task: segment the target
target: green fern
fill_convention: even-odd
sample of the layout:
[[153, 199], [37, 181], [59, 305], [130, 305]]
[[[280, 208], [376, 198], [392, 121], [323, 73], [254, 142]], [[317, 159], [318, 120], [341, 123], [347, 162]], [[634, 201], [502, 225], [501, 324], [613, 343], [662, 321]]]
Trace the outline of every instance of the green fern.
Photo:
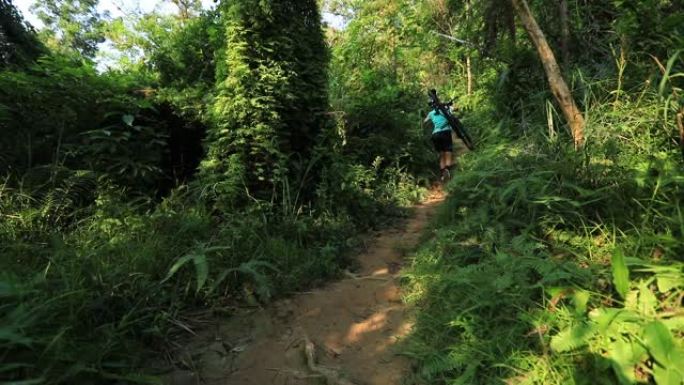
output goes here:
[[228, 247], [218, 246], [210, 246], [199, 244], [195, 250], [177, 259], [171, 267], [162, 282], [165, 282], [172, 278], [186, 263], [192, 261], [195, 268], [196, 288], [196, 292], [199, 292], [205, 285], [209, 276], [209, 268], [208, 255], [213, 252], [229, 249]]
[[591, 338], [597, 334], [600, 330], [598, 326], [594, 323], [584, 323], [579, 325], [566, 329], [553, 336], [550, 345], [553, 350], [560, 353], [566, 352], [588, 345]]
[[269, 270], [272, 272], [279, 272], [279, 269], [270, 263], [254, 259], [243, 263], [238, 266], [239, 267], [227, 269], [220, 273], [214, 282], [209, 292], [216, 290], [231, 273], [241, 273], [252, 279], [256, 286], [257, 293], [260, 299], [267, 302], [272, 296], [272, 288], [273, 286], [268, 276], [259, 270]]

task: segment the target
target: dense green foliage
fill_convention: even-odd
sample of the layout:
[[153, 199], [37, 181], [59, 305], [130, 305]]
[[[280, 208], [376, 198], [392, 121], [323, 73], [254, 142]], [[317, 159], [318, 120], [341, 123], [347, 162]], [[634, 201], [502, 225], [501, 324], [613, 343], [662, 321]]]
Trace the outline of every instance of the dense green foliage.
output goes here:
[[97, 44], [104, 42], [104, 20], [108, 15], [99, 13], [96, 8], [100, 0], [44, 0], [34, 3], [32, 9], [46, 26], [41, 32], [44, 38], [54, 50], [65, 52], [74, 51], [85, 57], [92, 57], [97, 51]]
[[[1, 47], [10, 67], [0, 73], [0, 128], [0, 176], [0, 380], [15, 383], [89, 384], [155, 382], [140, 368], [184, 330], [186, 313], [201, 306], [228, 312], [235, 305], [255, 306], [325, 281], [349, 265], [348, 252], [355, 247], [359, 232], [382, 224], [389, 216], [402, 214], [400, 207], [420, 198], [422, 191], [408, 174], [394, 164], [373, 163], [374, 156], [349, 157], [340, 130], [344, 123], [328, 113], [327, 64], [330, 56], [315, 2], [225, 2], [217, 10], [196, 14], [190, 11], [172, 15], [140, 15], [129, 24], [113, 19], [106, 32], [121, 51], [117, 69], [101, 73], [92, 64], [86, 46], [47, 52], [26, 28], [10, 4], [1, 14], [26, 36]], [[56, 2], [43, 5], [66, 6], [74, 2]], [[74, 11], [75, 20], [82, 20], [83, 12]], [[55, 20], [57, 31], [65, 20]]]
[[14, 7], [9, 0], [2, 0], [0, 3], [0, 68], [4, 69], [8, 66], [25, 64], [39, 55], [43, 52], [43, 47], [35, 36], [27, 27]]
[[[437, 234], [418, 251], [406, 276], [408, 301], [416, 307], [417, 324], [404, 352], [420, 363], [413, 381], [428, 384], [631, 384], [638, 383], [681, 384], [684, 379], [684, 319], [682, 311], [684, 290], [682, 192], [684, 177], [675, 116], [682, 108], [682, 90], [681, 24], [674, 23], [684, 15], [675, 2], [615, 2], [583, 6], [571, 1], [571, 33], [565, 71], [587, 116], [587, 144], [579, 153], [569, 148], [569, 133], [562, 129], [534, 51], [523, 36], [509, 30], [506, 15], [491, 15], [487, 2], [472, 5], [469, 16], [482, 21], [483, 31], [456, 20], [466, 19], [465, 1], [432, 8], [432, 28], [439, 30], [440, 20], [455, 20], [448, 33], [482, 44], [483, 51], [470, 51], [458, 46], [441, 58], [452, 61], [450, 53], [473, 55], [476, 89], [471, 97], [461, 96], [462, 105], [473, 106], [465, 121], [480, 140], [482, 150], [462, 157], [456, 178], [448, 185], [449, 196], [433, 226]], [[553, 47], [561, 47], [556, 7], [544, 2], [530, 2]], [[465, 94], [465, 82], [445, 86]], [[595, 34], [595, 29], [610, 30], [613, 34]]]
[[[245, 180], [249, 189], [259, 197], [262, 192], [270, 194], [273, 186], [283, 182], [293, 175], [306, 173], [313, 159], [311, 153], [321, 130], [326, 124], [324, 114], [327, 102], [326, 80], [327, 54], [316, 3], [312, 0], [295, 2], [285, 1], [260, 2], [248, 1], [225, 3], [221, 10], [224, 15], [225, 50], [217, 67], [218, 78], [217, 92], [211, 111], [214, 124], [207, 136], [207, 155], [201, 167], [201, 177], [204, 183], [212, 189], [221, 206], [229, 206]], [[299, 164], [299, 170], [288, 170]], [[299, 159], [287, 159], [295, 155]]]
[[[506, 380], [513, 383], [594, 384], [646, 382], [651, 374], [659, 384], [668, 383], [663, 376], [677, 377], [682, 358], [681, 335], [684, 326], [681, 312], [684, 275], [682, 260], [682, 178], [679, 153], [663, 142], [650, 143], [663, 132], [644, 133], [649, 126], [667, 127], [657, 113], [655, 97], [651, 102], [627, 102], [624, 108], [641, 112], [641, 122], [634, 125], [626, 115], [598, 121], [595, 129], [609, 128], [623, 139], [605, 138], [583, 154], [574, 154], [556, 141], [503, 141], [464, 161], [463, 169], [450, 185], [450, 195], [435, 224], [439, 233], [418, 252], [407, 278], [410, 289], [409, 301], [420, 305], [416, 332], [406, 349], [423, 363], [417, 375], [427, 383], [447, 382], [488, 384]], [[654, 154], [644, 161], [640, 153]], [[611, 111], [591, 110], [604, 116]]]
[[[455, 0], [334, 0], [322, 4], [345, 18], [344, 29], [323, 26], [318, 1], [250, 0], [221, 1], [214, 10], [199, 11], [199, 1], [176, 1], [178, 14], [133, 14], [109, 20], [98, 13], [95, 1], [52, 0], [38, 5], [48, 26], [37, 34], [25, 24], [9, 1], [0, 2], [0, 382], [27, 384], [155, 383], [145, 364], [187, 328], [189, 312], [200, 308], [229, 313], [234, 306], [255, 306], [328, 280], [348, 266], [359, 232], [381, 225], [420, 197], [436, 170], [423, 120], [427, 111], [425, 90], [436, 87], [444, 99], [454, 99], [479, 150], [459, 157], [457, 175], [445, 189], [450, 193], [432, 227], [434, 234], [416, 251], [405, 274], [406, 298], [416, 312], [415, 328], [401, 349], [416, 362], [409, 384], [682, 384], [684, 377], [683, 167], [676, 116], [684, 116], [684, 13], [680, 0], [651, 0], [527, 2], [557, 56], [574, 97], [586, 117], [586, 146], [575, 150], [536, 53], [508, 2]], [[97, 43], [106, 37], [116, 52], [97, 53]], [[107, 65], [96, 66], [92, 59], [109, 55]]]

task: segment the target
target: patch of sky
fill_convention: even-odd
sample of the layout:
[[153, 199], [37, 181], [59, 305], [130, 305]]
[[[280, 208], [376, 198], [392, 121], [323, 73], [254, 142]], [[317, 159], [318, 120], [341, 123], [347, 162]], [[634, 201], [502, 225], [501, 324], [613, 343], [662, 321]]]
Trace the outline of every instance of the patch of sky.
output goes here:
[[[178, 11], [177, 7], [168, 1], [160, 0], [153, 1], [145, 0], [100, 0], [98, 6], [98, 12], [102, 14], [106, 14], [111, 18], [124, 17], [128, 14], [143, 14], [155, 11], [164, 14], [176, 13]], [[120, 53], [116, 52], [111, 42], [106, 41], [99, 45], [99, 52], [96, 58], [99, 70], [103, 71], [114, 66], [118, 59]], [[16, 0], [12, 2], [22, 14], [25, 20], [38, 30], [45, 26], [30, 9], [36, 0]], [[333, 28], [337, 29], [341, 29], [345, 27], [345, 22], [344, 17], [327, 12], [323, 12], [322, 17], [324, 23]], [[211, 9], [217, 5], [214, 0], [202, 0], [202, 5], [204, 9]]]

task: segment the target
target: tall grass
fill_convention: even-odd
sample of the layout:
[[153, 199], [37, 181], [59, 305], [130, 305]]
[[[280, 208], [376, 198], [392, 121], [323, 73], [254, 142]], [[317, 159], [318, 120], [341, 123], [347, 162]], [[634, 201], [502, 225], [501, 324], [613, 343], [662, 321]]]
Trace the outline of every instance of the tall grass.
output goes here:
[[684, 378], [684, 308], [683, 220], [684, 178], [681, 155], [674, 139], [674, 121], [664, 112], [677, 108], [666, 102], [659, 91], [649, 86], [614, 96], [588, 84], [588, 146], [578, 153], [563, 143], [565, 136], [542, 135], [544, 123], [539, 119], [539, 134], [513, 140], [492, 138], [484, 150], [466, 156], [449, 187], [449, 196], [434, 223], [437, 235], [417, 252], [406, 275], [407, 300], [416, 307], [417, 324], [404, 350], [419, 363], [415, 382], [423, 384], [627, 384], [641, 383], [680, 384]]

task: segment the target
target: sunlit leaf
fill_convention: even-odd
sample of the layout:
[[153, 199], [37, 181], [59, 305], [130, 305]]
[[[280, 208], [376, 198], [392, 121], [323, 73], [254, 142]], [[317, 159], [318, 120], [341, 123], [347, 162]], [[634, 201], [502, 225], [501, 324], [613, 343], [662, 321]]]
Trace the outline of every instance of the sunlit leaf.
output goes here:
[[665, 325], [659, 321], [653, 321], [644, 328], [643, 335], [644, 342], [649, 352], [659, 364], [665, 367], [669, 367], [672, 363], [671, 356], [675, 350], [675, 343], [672, 335]]
[[657, 385], [681, 385], [684, 380], [681, 372], [672, 367], [668, 368], [664, 368], [658, 365], [653, 368], [653, 376], [655, 380]]
[[588, 291], [584, 290], [575, 290], [572, 296], [573, 302], [575, 309], [576, 314], [584, 314], [587, 309], [587, 305], [591, 295]]
[[661, 293], [665, 293], [675, 288], [684, 286], [684, 277], [680, 275], [678, 276], [676, 275], [660, 274], [656, 276], [656, 281], [658, 289]]
[[589, 339], [596, 334], [597, 330], [594, 324], [583, 323], [574, 327], [564, 330], [552, 337], [550, 347], [557, 352], [566, 352], [586, 345], [589, 343]]
[[656, 309], [659, 303], [659, 301], [646, 283], [642, 282], [639, 286], [638, 310], [641, 314], [651, 316], [655, 315]]
[[613, 282], [616, 290], [621, 297], [625, 298], [629, 289], [629, 272], [628, 268], [626, 264], [624, 255], [620, 249], [618, 249], [613, 253], [612, 260], [612, 266]]
[[608, 354], [612, 361], [611, 364], [621, 384], [626, 385], [630, 385], [636, 383], [636, 378], [634, 370], [634, 366], [642, 360], [646, 352], [644, 348], [637, 344], [627, 340], [621, 337], [617, 337], [613, 343], [608, 346]]

